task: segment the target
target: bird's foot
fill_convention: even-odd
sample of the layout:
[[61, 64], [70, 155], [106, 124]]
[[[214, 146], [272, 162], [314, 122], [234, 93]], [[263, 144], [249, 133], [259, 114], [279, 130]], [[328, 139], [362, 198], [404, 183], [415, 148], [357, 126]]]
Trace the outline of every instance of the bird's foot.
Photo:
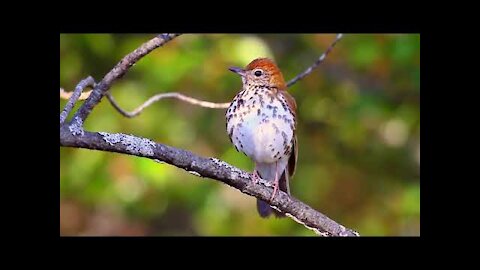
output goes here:
[[272, 195], [270, 199], [270, 201], [271, 203], [278, 192], [278, 188], [279, 184], [278, 179], [277, 179], [274, 184], [274, 190]]
[[276, 171], [275, 175], [274, 184], [274, 188], [273, 193], [270, 199], [270, 202], [272, 202], [275, 196], [278, 191], [279, 181], [277, 166], [278, 165], [276, 162], [276, 167], [275, 171]]

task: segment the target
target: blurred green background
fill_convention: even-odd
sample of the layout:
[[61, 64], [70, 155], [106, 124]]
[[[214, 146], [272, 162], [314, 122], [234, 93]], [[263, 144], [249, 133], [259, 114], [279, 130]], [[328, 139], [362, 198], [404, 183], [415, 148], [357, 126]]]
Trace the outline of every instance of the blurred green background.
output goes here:
[[[420, 235], [420, 34], [346, 34], [319, 68], [289, 89], [299, 105], [298, 126], [299, 155], [296, 174], [290, 182], [293, 195], [338, 222], [357, 231], [363, 236]], [[217, 181], [195, 177], [181, 169], [147, 159], [112, 153], [60, 147], [60, 235], [154, 235], [245, 236], [266, 235], [313, 236], [313, 232], [289, 219], [261, 219], [256, 212], [255, 199]], [[286, 80], [290, 80], [314, 62], [336, 38], [334, 34], [268, 34], [263, 35], [185, 34], [141, 59], [122, 79], [113, 84], [111, 92], [123, 109], [132, 110], [154, 94], [175, 91], [197, 98], [214, 102], [229, 102], [241, 87], [240, 77], [227, 70], [230, 65], [244, 66], [256, 57], [272, 57], [282, 70]], [[85, 128], [90, 131], [120, 132], [149, 138], [157, 142], [189, 150], [199, 155], [216, 157], [248, 171], [253, 169], [252, 162], [232, 147], [225, 130], [225, 110], [202, 108], [171, 99], [161, 101], [148, 108], [136, 118], [126, 119], [115, 110], [104, 98], [86, 121]], [[124, 56], [155, 35], [123, 34], [61, 34], [60, 39], [60, 86], [70, 92], [81, 79], [91, 74], [98, 82]], [[60, 99], [60, 112], [67, 101]]]

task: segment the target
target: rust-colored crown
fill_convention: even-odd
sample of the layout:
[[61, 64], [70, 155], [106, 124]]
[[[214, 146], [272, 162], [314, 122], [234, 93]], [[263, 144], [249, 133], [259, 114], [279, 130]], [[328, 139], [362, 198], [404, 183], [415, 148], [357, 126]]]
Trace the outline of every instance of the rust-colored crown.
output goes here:
[[286, 90], [287, 87], [284, 79], [282, 74], [280, 70], [277, 66], [271, 59], [265, 58], [257, 58], [251, 62], [247, 65], [246, 70], [252, 70], [258, 68], [262, 69], [263, 71], [268, 73], [270, 76], [270, 84], [282, 90]]

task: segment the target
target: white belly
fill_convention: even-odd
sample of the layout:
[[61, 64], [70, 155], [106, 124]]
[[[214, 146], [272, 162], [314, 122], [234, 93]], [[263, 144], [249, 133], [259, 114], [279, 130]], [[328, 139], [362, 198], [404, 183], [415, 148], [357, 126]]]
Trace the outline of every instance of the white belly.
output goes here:
[[[293, 117], [285, 108], [285, 101], [275, 98], [271, 104], [271, 99], [267, 95], [262, 96], [245, 93], [242, 97], [243, 102], [232, 103], [226, 115], [227, 119], [227, 131], [231, 135], [231, 139], [237, 150], [242, 152], [256, 162], [269, 163], [274, 163], [284, 156], [291, 153], [293, 133], [293, 129], [295, 125]], [[229, 117], [232, 118], [228, 121]]]

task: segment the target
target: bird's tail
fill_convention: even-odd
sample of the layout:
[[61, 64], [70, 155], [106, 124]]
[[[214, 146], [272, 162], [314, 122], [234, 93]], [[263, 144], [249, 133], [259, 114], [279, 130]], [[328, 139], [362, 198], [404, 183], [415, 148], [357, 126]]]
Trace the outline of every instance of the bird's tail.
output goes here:
[[274, 213], [276, 217], [280, 218], [285, 217], [285, 214], [282, 213], [272, 208], [267, 202], [263, 201], [264, 200], [257, 199], [257, 210], [259, 214], [262, 218], [267, 218], [273, 213]]
[[[258, 199], [257, 200], [257, 210], [259, 214], [262, 218], [268, 218], [272, 213], [278, 218], [286, 217], [285, 216], [285, 214], [274, 209], [266, 202], [262, 200]], [[288, 194], [290, 194], [289, 185], [288, 172], [285, 170], [279, 180], [279, 189], [287, 193]], [[260, 177], [262, 177], [261, 174]]]

